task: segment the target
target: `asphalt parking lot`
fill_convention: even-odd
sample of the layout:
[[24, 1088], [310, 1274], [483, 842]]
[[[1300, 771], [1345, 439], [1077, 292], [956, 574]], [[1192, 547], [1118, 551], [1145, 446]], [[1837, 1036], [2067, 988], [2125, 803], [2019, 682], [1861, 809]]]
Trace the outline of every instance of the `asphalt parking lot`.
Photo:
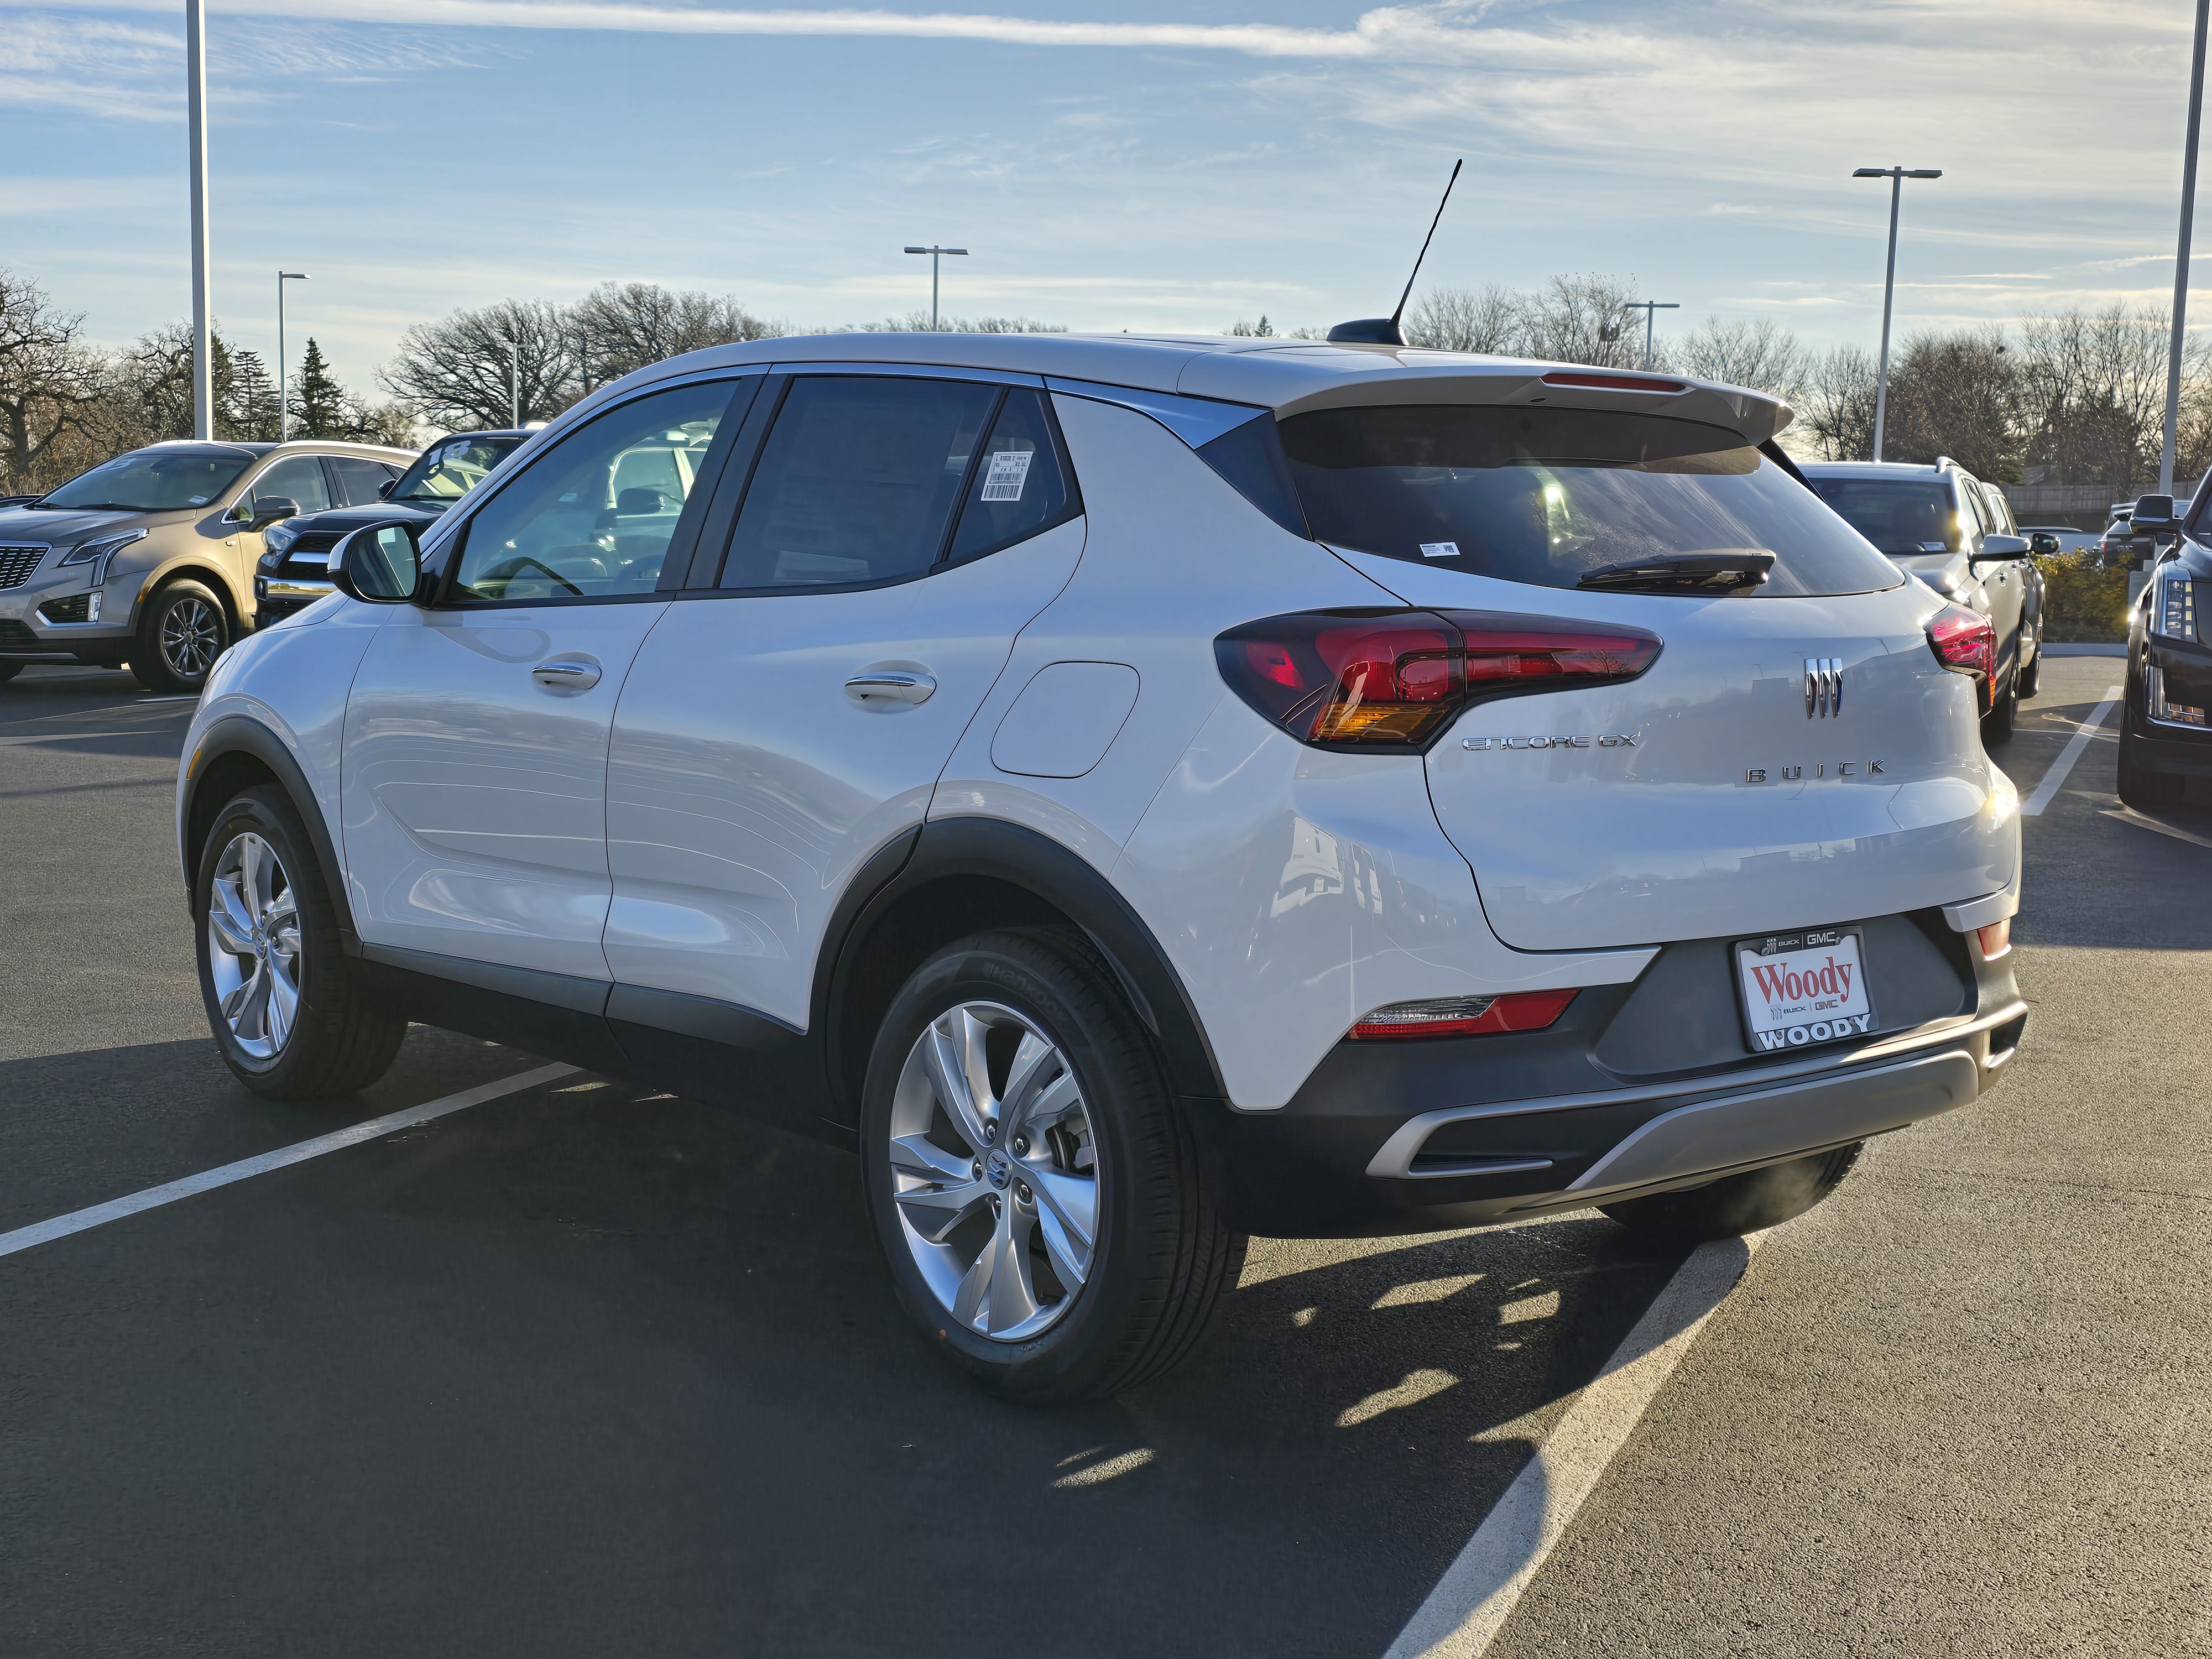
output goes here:
[[[690, 1103], [571, 1072], [415, 1127], [0, 1258], [0, 1653], [42, 1656], [1382, 1655], [1679, 1267], [1590, 1212], [1492, 1231], [1349, 1243], [1259, 1242], [1214, 1339], [1184, 1372], [1107, 1407], [1030, 1413], [994, 1406], [942, 1372], [895, 1308], [842, 1155]], [[2123, 811], [2108, 720], [2027, 830], [2027, 903], [2015, 930], [2032, 1026], [2004, 1086], [1970, 1109], [1875, 1143], [1833, 1200], [1767, 1237], [1602, 1474], [1486, 1650], [1498, 1655], [2177, 1654], [2212, 1652], [2212, 1143], [2200, 1000], [2212, 927], [2212, 817]], [[146, 698], [125, 675], [33, 669], [0, 691], [0, 809], [12, 855], [0, 965], [0, 1233], [538, 1067], [535, 1057], [416, 1027], [394, 1073], [358, 1101], [283, 1109], [234, 1085], [206, 1036], [168, 820], [176, 755], [191, 705]], [[2121, 672], [2115, 658], [2054, 659], [2002, 761], [2029, 798]]]

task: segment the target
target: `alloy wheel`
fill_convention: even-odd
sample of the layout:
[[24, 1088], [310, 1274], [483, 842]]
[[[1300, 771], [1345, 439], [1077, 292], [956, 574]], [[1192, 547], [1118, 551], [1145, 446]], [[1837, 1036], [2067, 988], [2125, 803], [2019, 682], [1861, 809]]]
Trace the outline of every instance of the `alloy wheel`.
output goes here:
[[272, 1060], [281, 1054], [295, 1028], [299, 1009], [302, 941], [293, 888], [273, 846], [259, 835], [246, 831], [234, 837], [222, 850], [211, 881], [207, 921], [210, 965], [220, 1012], [239, 1048], [255, 1060]]
[[945, 1313], [977, 1334], [1007, 1343], [1035, 1338], [1064, 1318], [1094, 1268], [1101, 1172], [1093, 1126], [1076, 1076], [1061, 1049], [1030, 1019], [1002, 1004], [969, 1001], [942, 1012], [921, 1032], [902, 1069], [890, 1110], [888, 1158], [902, 1237], [921, 1275]]
[[161, 617], [159, 647], [166, 666], [178, 677], [193, 680], [205, 674], [221, 648], [222, 621], [208, 602], [190, 594], [179, 598]]

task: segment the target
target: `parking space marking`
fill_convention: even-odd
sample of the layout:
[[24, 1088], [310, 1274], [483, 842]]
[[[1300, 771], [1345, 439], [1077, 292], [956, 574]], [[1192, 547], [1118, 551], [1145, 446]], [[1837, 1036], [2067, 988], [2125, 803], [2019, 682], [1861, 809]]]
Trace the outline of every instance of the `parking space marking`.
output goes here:
[[2053, 799], [2075, 762], [2124, 693], [2122, 686], [2112, 686], [2088, 720], [2081, 723], [2038, 786], [2021, 807], [2021, 817], [2039, 816]]
[[1385, 1659], [1475, 1659], [1486, 1651], [1548, 1555], [1708, 1320], [1740, 1281], [1763, 1235], [1702, 1243], [1688, 1256], [1644, 1316], [1546, 1438], [1392, 1644]]
[[0, 1256], [4, 1256], [200, 1194], [357, 1145], [571, 1074], [579, 1068], [556, 1063], [348, 1127], [343, 1129], [0, 1234]]
[[2212, 839], [2166, 823], [2123, 805], [2120, 809], [2105, 809], [2101, 815], [2176, 839], [2203, 847], [2212, 848]]

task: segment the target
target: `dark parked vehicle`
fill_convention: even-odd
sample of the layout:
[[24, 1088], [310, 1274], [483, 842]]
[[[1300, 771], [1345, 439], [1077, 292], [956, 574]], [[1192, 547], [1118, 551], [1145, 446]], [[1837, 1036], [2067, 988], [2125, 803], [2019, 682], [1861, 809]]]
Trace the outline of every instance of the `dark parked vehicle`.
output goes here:
[[2139, 808], [2212, 801], [2212, 646], [2206, 645], [2199, 618], [2203, 605], [2212, 601], [2212, 554], [2204, 544], [2212, 535], [2212, 504], [2203, 487], [2185, 515], [2168, 495], [2145, 495], [2134, 507], [2130, 522], [2140, 539], [2159, 546], [2143, 589], [2131, 611], [2125, 700], [2118, 759], [2118, 793], [2125, 804]]
[[527, 430], [495, 430], [450, 435], [428, 446], [403, 475], [381, 491], [381, 501], [299, 516], [267, 532], [254, 580], [258, 626], [265, 627], [316, 602], [334, 591], [327, 574], [328, 553], [345, 534], [367, 524], [405, 520], [425, 527], [483, 481], [493, 468], [530, 434]]

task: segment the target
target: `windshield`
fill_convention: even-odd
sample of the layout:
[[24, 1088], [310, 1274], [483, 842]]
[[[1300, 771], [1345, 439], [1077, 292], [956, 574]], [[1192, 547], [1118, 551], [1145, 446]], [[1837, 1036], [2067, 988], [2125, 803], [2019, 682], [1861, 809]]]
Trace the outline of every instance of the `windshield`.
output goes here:
[[1789, 474], [1732, 432], [1697, 422], [1612, 411], [1420, 405], [1324, 410], [1281, 422], [1285, 453], [1311, 532], [1323, 542], [1414, 562], [1547, 586], [1576, 587], [1584, 574], [1609, 566], [1700, 553], [1771, 551], [1777, 560], [1761, 594], [1781, 596], [1875, 591], [1897, 585], [1899, 574]]
[[394, 486], [386, 499], [441, 507], [459, 499], [481, 482], [490, 470], [522, 441], [472, 436], [446, 440], [426, 449]]
[[1880, 550], [1895, 558], [1957, 551], [1961, 543], [1959, 520], [1946, 485], [1935, 481], [1876, 480], [1844, 477], [1815, 477], [1810, 482], [1821, 498]]
[[151, 448], [127, 453], [83, 473], [45, 496], [37, 505], [41, 508], [109, 509], [143, 512], [177, 511], [206, 506], [223, 493], [256, 458], [250, 453], [232, 450]]

